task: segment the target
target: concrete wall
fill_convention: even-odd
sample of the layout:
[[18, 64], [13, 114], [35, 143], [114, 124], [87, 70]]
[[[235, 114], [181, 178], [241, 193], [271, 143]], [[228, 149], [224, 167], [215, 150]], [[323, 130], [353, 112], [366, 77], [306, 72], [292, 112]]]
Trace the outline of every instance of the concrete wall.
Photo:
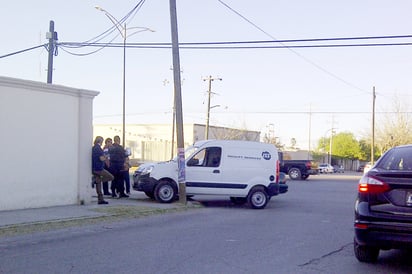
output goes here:
[[0, 138], [1, 142], [0, 179], [0, 210], [6, 210], [86, 203], [90, 202], [92, 191], [90, 186], [91, 176], [91, 149], [93, 140], [92, 119], [92, 104], [97, 92], [4, 77], [0, 77]]

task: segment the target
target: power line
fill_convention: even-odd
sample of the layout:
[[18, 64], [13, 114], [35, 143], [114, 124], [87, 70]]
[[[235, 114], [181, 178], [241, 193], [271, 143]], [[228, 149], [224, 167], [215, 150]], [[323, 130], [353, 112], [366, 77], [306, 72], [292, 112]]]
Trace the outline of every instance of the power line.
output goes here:
[[[403, 46], [411, 46], [412, 42], [384, 43], [331, 44], [320, 44], [298, 45], [279, 46], [267, 45], [260, 45], [263, 44], [290, 43], [316, 42], [331, 41], [371, 40], [394, 39], [399, 39], [412, 38], [412, 35], [392, 35], [388, 36], [372, 36], [350, 37], [313, 38], [278, 40], [239, 41], [202, 42], [184, 42], [180, 43], [180, 49], [187, 49], [215, 50], [224, 49], [271, 49], [294, 48], [327, 48], [352, 47]], [[55, 43], [60, 47], [74, 49], [85, 47], [95, 47], [104, 48], [108, 47], [112, 48], [119, 47], [123, 47], [123, 43], [112, 43], [112, 41], [116, 39], [117, 35], [113, 39], [108, 42], [103, 43], [95, 42], [63, 42]], [[132, 48], [161, 49], [168, 49], [171, 47], [171, 43], [159, 42], [161, 43], [127, 43], [125, 47]], [[46, 43], [0, 56], [0, 59], [22, 53], [42, 47], [46, 47]], [[89, 53], [74, 53], [67, 50], [63, 49], [67, 53], [78, 56], [86, 56], [95, 53], [101, 49], [93, 51]], [[249, 46], [238, 46], [245, 44]], [[259, 44], [259, 46], [255, 46], [254, 44]]]
[[[296, 51], [289, 47], [285, 47], [287, 48], [293, 53], [315, 67], [334, 78], [342, 82], [347, 85], [365, 93], [371, 93], [369, 92], [364, 90], [347, 81], [344, 79], [329, 71], [324, 68], [311, 60], [302, 55]], [[268, 36], [275, 40], [278, 40], [258, 26], [241, 14], [232, 8], [221, 0], [218, 0], [220, 3], [230, 10], [236, 14], [263, 33]]]
[[42, 44], [37, 46], [36, 46], [21, 50], [7, 54], [0, 56], [0, 59], [3, 58], [12, 56], [18, 54], [26, 52], [32, 50], [43, 47], [47, 48], [47, 44]]
[[[373, 43], [351, 44], [326, 44], [304, 45], [290, 45], [286, 47], [284, 46], [264, 45], [256, 46], [252, 45], [246, 46], [224, 46], [227, 45], [233, 45], [237, 43], [243, 43], [241, 44], [250, 43], [248, 44], [259, 43], [255, 41], [251, 41], [249, 42], [218, 42], [216, 47], [211, 45], [214, 45], [210, 42], [204, 43], [180, 43], [180, 49], [193, 49], [210, 50], [229, 49], [233, 50], [238, 49], [276, 49], [299, 48], [326, 48], [349, 47], [372, 47], [385, 46], [383, 47], [392, 46], [411, 46], [412, 42], [390, 43]], [[85, 44], [77, 42], [62, 42], [57, 44], [62, 47], [75, 48], [75, 45], [80, 45], [83, 47], [109, 47], [114, 48], [119, 47], [123, 48], [123, 43], [89, 43]], [[170, 49], [172, 44], [166, 43], [127, 43], [126, 47], [130, 48], [163, 49]]]
[[[117, 29], [118, 26], [112, 24], [109, 28], [100, 34], [88, 40], [81, 43], [71, 45], [71, 48], [82, 48], [86, 46], [91, 43], [98, 43], [106, 38], [111, 34], [114, 32], [117, 33], [108, 43], [103, 43], [106, 44], [110, 44], [110, 42], [114, 41], [120, 34]], [[122, 25], [124, 23], [130, 22], [134, 17], [143, 5], [145, 1], [146, 0], [140, 0], [125, 16], [120, 19], [119, 18], [118, 24]], [[66, 53], [77, 56], [87, 56], [95, 53], [101, 50], [100, 48], [100, 50], [96, 50], [91, 52], [78, 54], [79, 53], [75, 53], [68, 50], [64, 50]]]

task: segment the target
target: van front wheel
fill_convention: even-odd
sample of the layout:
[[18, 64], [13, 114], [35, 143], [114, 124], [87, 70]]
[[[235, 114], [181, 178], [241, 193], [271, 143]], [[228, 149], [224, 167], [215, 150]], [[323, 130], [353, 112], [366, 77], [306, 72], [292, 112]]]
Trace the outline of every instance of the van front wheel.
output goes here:
[[173, 202], [176, 198], [177, 194], [177, 187], [172, 183], [168, 181], [162, 180], [156, 186], [154, 192], [154, 197], [158, 202], [165, 203], [169, 203]]
[[267, 204], [269, 200], [267, 193], [264, 188], [265, 187], [259, 186], [255, 186], [257, 187], [252, 188], [249, 193], [247, 197], [247, 200], [250, 207], [256, 209], [264, 209]]

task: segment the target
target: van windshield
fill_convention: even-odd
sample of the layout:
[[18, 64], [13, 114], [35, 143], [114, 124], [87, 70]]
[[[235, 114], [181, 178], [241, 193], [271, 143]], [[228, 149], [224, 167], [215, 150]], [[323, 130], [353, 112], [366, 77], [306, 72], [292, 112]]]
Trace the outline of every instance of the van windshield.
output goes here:
[[[187, 148], [186, 147], [185, 154], [185, 159], [187, 159], [199, 149], [199, 147], [197, 146], [192, 145]], [[178, 157], [178, 155], [176, 155], [173, 159], [173, 161], [177, 161]]]

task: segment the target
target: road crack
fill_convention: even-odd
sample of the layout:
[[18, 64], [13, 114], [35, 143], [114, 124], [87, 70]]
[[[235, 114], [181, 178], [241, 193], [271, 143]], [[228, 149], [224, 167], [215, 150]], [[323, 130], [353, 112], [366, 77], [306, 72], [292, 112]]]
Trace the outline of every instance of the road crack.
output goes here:
[[297, 265], [300, 267], [309, 266], [307, 265], [315, 264], [322, 260], [323, 259], [340, 252], [344, 250], [347, 247], [353, 244], [354, 243], [349, 243], [340, 247], [340, 248], [330, 252], [326, 254], [321, 256], [322, 257], [312, 259], [307, 262], [303, 264]]

